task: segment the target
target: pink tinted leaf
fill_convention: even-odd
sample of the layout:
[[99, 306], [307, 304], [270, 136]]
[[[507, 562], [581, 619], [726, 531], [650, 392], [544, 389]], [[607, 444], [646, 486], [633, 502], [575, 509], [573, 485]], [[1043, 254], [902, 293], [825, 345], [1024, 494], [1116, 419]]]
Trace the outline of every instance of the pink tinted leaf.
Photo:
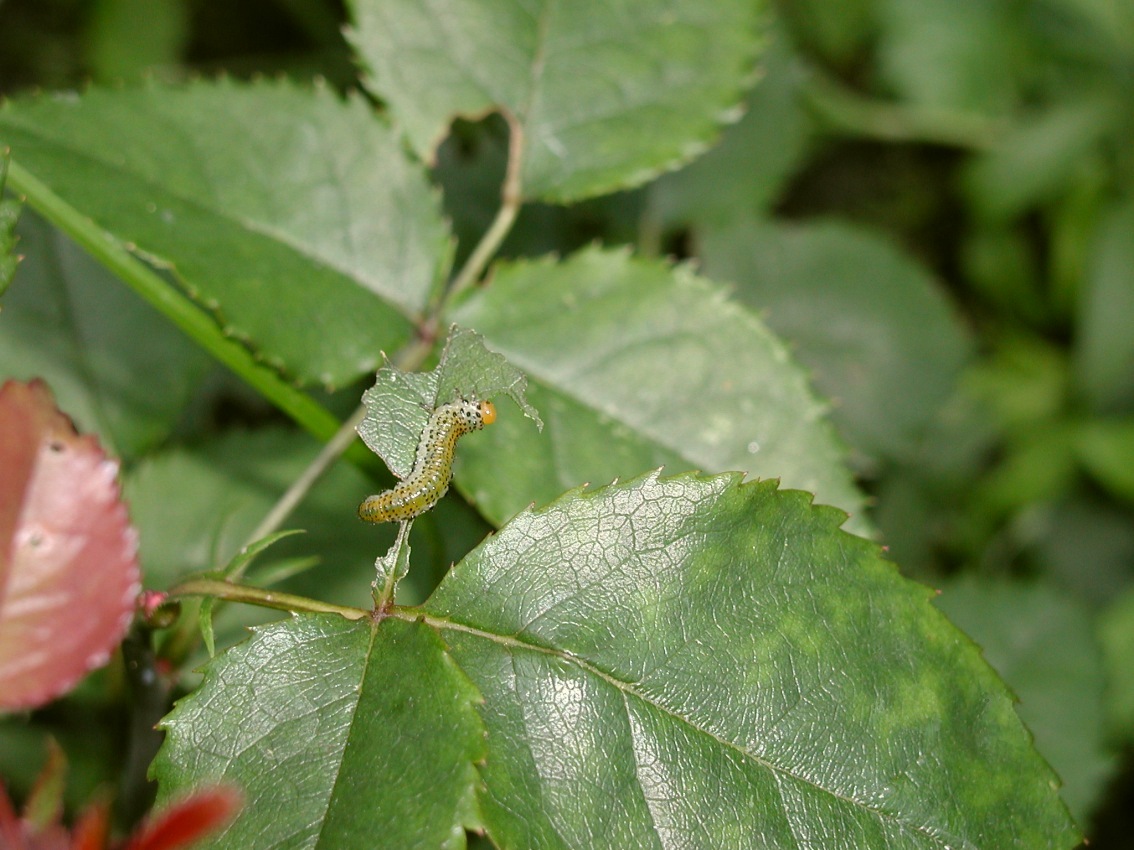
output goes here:
[[241, 803], [241, 795], [232, 788], [219, 787], [199, 791], [166, 809], [141, 829], [125, 850], [175, 850], [186, 847], [191, 843], [226, 824], [235, 814]]
[[117, 462], [108, 459], [93, 436], [78, 436], [69, 420], [56, 409], [50, 393], [42, 382], [22, 383], [11, 381], [0, 387], [0, 566], [0, 711], [36, 707], [63, 693], [91, 669], [102, 664], [125, 633], [139, 588], [136, 532], [129, 523], [117, 481]]

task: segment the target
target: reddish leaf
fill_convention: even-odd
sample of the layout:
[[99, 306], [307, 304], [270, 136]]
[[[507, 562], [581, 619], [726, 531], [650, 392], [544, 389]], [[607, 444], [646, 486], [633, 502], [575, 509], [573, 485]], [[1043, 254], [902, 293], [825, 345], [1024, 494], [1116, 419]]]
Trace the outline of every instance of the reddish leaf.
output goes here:
[[233, 817], [240, 805], [240, 794], [231, 788], [220, 787], [200, 791], [168, 808], [140, 830], [127, 846], [125, 850], [173, 850], [184, 847], [225, 824]]
[[[138, 829], [122, 850], [177, 850], [184, 848], [227, 823], [235, 814], [241, 803], [241, 795], [231, 788], [218, 787], [199, 791], [168, 808], [147, 824]], [[71, 833], [57, 822], [35, 825], [25, 818], [19, 820], [4, 789], [0, 783], [0, 850], [105, 850], [109, 824], [109, 806], [105, 801], [86, 807]]]
[[91, 806], [85, 810], [74, 827], [70, 850], [102, 850], [106, 845], [106, 838], [109, 831], [109, 804], [102, 803]]
[[0, 847], [4, 850], [20, 850], [23, 846], [21, 825], [17, 817], [13, 806], [2, 784], [0, 784]]
[[125, 633], [139, 588], [136, 533], [130, 525], [116, 479], [117, 463], [107, 458], [93, 436], [78, 437], [68, 419], [55, 408], [50, 392], [40, 381], [27, 384], [9, 382], [0, 387], [0, 563], [0, 711], [39, 706], [68, 689], [87, 671], [103, 663]]

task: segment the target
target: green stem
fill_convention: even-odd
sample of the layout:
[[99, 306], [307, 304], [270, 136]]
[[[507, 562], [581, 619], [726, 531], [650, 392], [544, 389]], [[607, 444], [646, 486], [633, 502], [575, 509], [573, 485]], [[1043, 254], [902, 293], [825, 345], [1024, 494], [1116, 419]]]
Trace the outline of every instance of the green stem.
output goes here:
[[445, 304], [465, 290], [473, 286], [510, 231], [522, 205], [521, 167], [524, 149], [524, 136], [522, 127], [513, 116], [506, 114], [509, 130], [509, 150], [505, 177], [501, 191], [501, 205], [493, 221], [476, 246], [458, 275], [452, 281], [437, 312], [441, 313]]
[[[124, 248], [119, 241], [58, 196], [13, 160], [10, 164], [9, 179], [11, 188], [21, 195], [45, 218], [65, 233], [105, 267], [119, 277], [148, 303], [164, 315], [193, 341], [254, 388], [263, 396], [320, 441], [327, 441], [340, 429], [340, 423], [336, 417], [305, 393], [286, 381], [272, 369], [257, 361], [247, 348], [224, 335], [214, 318]], [[370, 454], [360, 445], [347, 455], [357, 465], [369, 469], [374, 463]]]
[[357, 439], [356, 428], [365, 416], [365, 408], [360, 405], [324, 445], [316, 457], [292, 483], [244, 542], [246, 546], [272, 534], [279, 528], [320, 477]]
[[[340, 427], [313, 460], [293, 482], [247, 539], [245, 545], [249, 545], [275, 532], [283, 523], [325, 471], [345, 452], [360, 445], [356, 440], [356, 429], [365, 417], [365, 407], [360, 405]], [[414, 371], [424, 363], [432, 349], [432, 339], [420, 336], [398, 351], [393, 360], [394, 366], [405, 371]], [[374, 457], [368, 454], [368, 460]]]
[[369, 616], [370, 612], [358, 608], [337, 605], [296, 595], [214, 579], [191, 579], [174, 586], [169, 592], [169, 598], [202, 596], [256, 605], [262, 607], [293, 612], [322, 613], [335, 613], [351, 620], [357, 620]]
[[[510, 139], [507, 169], [501, 191], [502, 203], [494, 220], [448, 288], [443, 297], [435, 302], [420, 324], [417, 338], [398, 352], [393, 359], [393, 365], [404, 371], [414, 371], [424, 363], [432, 350], [441, 316], [445, 306], [451, 299], [474, 284], [511, 229], [522, 203], [520, 176], [523, 148], [523, 132], [518, 122], [509, 117]], [[344, 450], [358, 445], [354, 439], [355, 429], [365, 414], [361, 406], [334, 434], [320, 453], [288, 489], [248, 539], [249, 544], [277, 530], [314, 483]], [[392, 599], [393, 586], [388, 581], [381, 598]]]
[[[378, 560], [379, 574], [375, 579], [374, 590], [375, 611], [384, 612], [391, 607], [398, 582], [404, 577], [405, 571], [400, 568], [402, 551], [408, 547], [408, 541], [412, 520], [399, 523], [399, 529], [395, 540], [384, 558]], [[409, 554], [407, 549], [405, 562], [407, 567]]]
[[[326, 445], [268, 513], [248, 540], [253, 542], [275, 531], [330, 465], [343, 454], [359, 467], [371, 468], [375, 458], [355, 437], [355, 428], [365, 413], [360, 407], [344, 424], [305, 393], [256, 360], [248, 349], [224, 335], [212, 317], [124, 248], [116, 238], [103, 230], [13, 161], [8, 176], [12, 189], [27, 197], [32, 206], [166, 317], [195, 342]], [[513, 116], [507, 116], [510, 129], [509, 157], [501, 194], [501, 209], [458, 274], [421, 323], [418, 338], [395, 357], [397, 367], [412, 370], [424, 363], [432, 348], [441, 314], [449, 300], [474, 285], [512, 228], [522, 203], [520, 172], [524, 139], [522, 129]], [[358, 609], [343, 608], [291, 595], [217, 581], [200, 580], [183, 583], [171, 592], [181, 595], [206, 595], [286, 610], [329, 611], [356, 618], [365, 614]]]
[[983, 150], [994, 147], [1002, 135], [1005, 125], [1004, 121], [975, 113], [946, 109], [938, 109], [881, 101], [864, 96], [813, 68], [802, 90], [803, 98], [820, 119], [834, 130], [889, 142], [922, 142], [966, 149]]

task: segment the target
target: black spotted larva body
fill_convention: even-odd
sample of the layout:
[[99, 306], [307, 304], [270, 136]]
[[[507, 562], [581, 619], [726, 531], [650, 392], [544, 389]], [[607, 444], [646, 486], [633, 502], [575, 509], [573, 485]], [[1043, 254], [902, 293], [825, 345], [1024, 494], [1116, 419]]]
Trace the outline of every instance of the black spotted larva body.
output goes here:
[[460, 437], [495, 421], [496, 411], [492, 402], [473, 399], [460, 399], [437, 408], [431, 416], [419, 440], [413, 469], [405, 479], [392, 489], [365, 499], [358, 508], [360, 519], [376, 523], [410, 520], [434, 506], [447, 492], [452, 476], [452, 467], [456, 444]]

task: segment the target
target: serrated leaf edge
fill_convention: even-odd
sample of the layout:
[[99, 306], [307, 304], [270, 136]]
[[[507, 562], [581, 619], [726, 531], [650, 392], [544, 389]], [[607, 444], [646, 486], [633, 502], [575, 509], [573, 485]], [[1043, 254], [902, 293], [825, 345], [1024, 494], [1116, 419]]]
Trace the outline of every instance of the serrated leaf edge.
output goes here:
[[[420, 618], [443, 634], [447, 630], [464, 633], [507, 648], [547, 655], [599, 678], [625, 696], [631, 696], [698, 733], [709, 737], [719, 745], [738, 754], [743, 761], [758, 764], [775, 776], [785, 776], [853, 806], [871, 812], [878, 820], [894, 823], [936, 841], [945, 850], [955, 846], [973, 846], [960, 839], [946, 836], [929, 824], [911, 822], [862, 800], [844, 796], [798, 773], [755, 755], [639, 692], [633, 684], [617, 678], [586, 659], [565, 650], [523, 640], [519, 636], [502, 635], [445, 617], [427, 614]], [[658, 468], [624, 482], [616, 482], [593, 489], [585, 484], [570, 490], [543, 506], [526, 508], [500, 529], [502, 533], [510, 524], [529, 517], [538, 517], [569, 506], [573, 502], [606, 497], [613, 491], [639, 488], [647, 484], [662, 484], [684, 480], [706, 483], [720, 482], [722, 486], [713, 497], [719, 498], [729, 492], [751, 491], [783, 494], [798, 507], [807, 507], [818, 526], [842, 538], [843, 544], [857, 548], [869, 557], [897, 572], [897, 566], [886, 560], [880, 546], [840, 528], [846, 516], [845, 512], [833, 506], [815, 504], [813, 494], [799, 489], [780, 489], [778, 479], [743, 480], [743, 474], [735, 472], [707, 475], [696, 472], [683, 472], [667, 477], [660, 476], [664, 468]], [[937, 591], [912, 581], [905, 580], [911, 591], [917, 587], [928, 616], [943, 620], [954, 632], [959, 632], [932, 603]], [[1012, 695], [992, 669], [987, 669], [1001, 689], [997, 696], [1010, 700]], [[471, 557], [487, 546], [494, 535], [490, 535], [465, 558]], [[465, 560], [450, 570], [460, 570]]]

